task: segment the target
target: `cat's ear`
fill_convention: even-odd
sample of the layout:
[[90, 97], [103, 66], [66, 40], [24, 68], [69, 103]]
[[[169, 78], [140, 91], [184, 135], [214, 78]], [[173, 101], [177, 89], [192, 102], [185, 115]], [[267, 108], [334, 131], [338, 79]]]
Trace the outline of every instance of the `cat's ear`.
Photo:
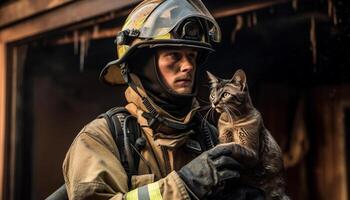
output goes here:
[[231, 83], [237, 84], [241, 86], [241, 91], [245, 91], [244, 90], [246, 87], [246, 76], [245, 72], [241, 69], [238, 69], [233, 76], [231, 80]]
[[206, 71], [209, 79], [209, 81], [212, 86], [212, 87], [216, 87], [219, 82], [219, 79], [211, 73], [208, 71]]

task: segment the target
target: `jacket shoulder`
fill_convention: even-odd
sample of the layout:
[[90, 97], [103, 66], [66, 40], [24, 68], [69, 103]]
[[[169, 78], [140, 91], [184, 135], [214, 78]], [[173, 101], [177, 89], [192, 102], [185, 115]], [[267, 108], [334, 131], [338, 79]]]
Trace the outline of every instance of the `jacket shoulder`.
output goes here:
[[82, 139], [84, 139], [88, 138], [96, 141], [101, 144], [102, 144], [116, 155], [118, 154], [117, 149], [117, 147], [115, 143], [109, 128], [107, 122], [104, 118], [96, 118], [89, 123], [85, 125], [81, 131], [79, 132], [74, 141], [73, 144]]

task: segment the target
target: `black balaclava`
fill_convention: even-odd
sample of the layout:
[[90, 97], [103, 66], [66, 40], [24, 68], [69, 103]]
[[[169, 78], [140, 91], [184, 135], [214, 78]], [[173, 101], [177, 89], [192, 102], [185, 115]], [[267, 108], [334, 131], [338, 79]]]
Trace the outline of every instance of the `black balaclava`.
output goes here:
[[[135, 59], [129, 62], [129, 68], [131, 72], [137, 75], [141, 81], [142, 85], [146, 91], [147, 95], [160, 107], [173, 116], [179, 118], [183, 117], [191, 110], [192, 106], [193, 99], [196, 94], [197, 90], [197, 77], [194, 77], [194, 81], [193, 90], [191, 94], [177, 94], [169, 89], [165, 84], [160, 75], [158, 71], [158, 65], [156, 52], [156, 48], [147, 48], [141, 50], [135, 55]], [[197, 76], [197, 69], [194, 75]]]

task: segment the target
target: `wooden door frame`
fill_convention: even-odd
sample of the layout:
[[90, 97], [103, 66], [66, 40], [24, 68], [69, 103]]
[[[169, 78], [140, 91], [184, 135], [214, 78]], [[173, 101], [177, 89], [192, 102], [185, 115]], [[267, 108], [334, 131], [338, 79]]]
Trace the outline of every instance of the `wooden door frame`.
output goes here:
[[314, 180], [312, 180], [316, 188], [316, 196], [323, 200], [329, 199], [348, 200], [347, 181], [346, 156], [345, 129], [345, 125], [344, 121], [345, 117], [344, 112], [345, 108], [350, 108], [350, 92], [349, 94], [350, 85], [330, 85], [328, 86], [321, 86], [314, 88], [312, 92], [314, 96], [315, 113], [313, 115], [317, 121], [315, 132], [315, 137], [319, 137], [318, 139], [314, 138], [315, 139], [309, 142], [314, 142], [318, 149], [315, 155], [315, 165], [310, 166], [314, 174]]
[[346, 145], [346, 132], [345, 127], [346, 129], [345, 120], [345, 111], [346, 109], [350, 109], [350, 95], [346, 92], [346, 88], [342, 93], [344, 94], [344, 99], [342, 99], [336, 109], [337, 114], [335, 115], [339, 116], [336, 119], [337, 128], [336, 132], [338, 137], [336, 139], [335, 143], [338, 144], [337, 148], [338, 152], [341, 156], [341, 157], [338, 162], [338, 167], [335, 169], [336, 175], [340, 180], [341, 184], [342, 182], [340, 192], [341, 190], [341, 195], [340, 199], [345, 200], [350, 198], [348, 188], [348, 184], [349, 184], [347, 179], [350, 172], [347, 168], [347, 164]]

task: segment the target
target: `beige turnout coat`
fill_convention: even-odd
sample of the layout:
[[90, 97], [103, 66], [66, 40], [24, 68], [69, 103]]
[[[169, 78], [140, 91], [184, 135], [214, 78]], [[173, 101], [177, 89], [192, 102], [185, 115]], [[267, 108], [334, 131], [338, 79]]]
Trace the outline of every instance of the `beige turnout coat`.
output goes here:
[[[63, 171], [69, 199], [92, 199], [96, 200], [107, 199], [112, 199], [116, 200], [125, 199], [133, 199], [137, 200], [140, 193], [147, 194], [149, 199], [153, 200], [168, 199], [175, 200], [190, 199], [189, 195], [183, 182], [176, 172], [179, 169], [199, 154], [186, 150], [184, 143], [188, 138], [188, 135], [183, 134], [170, 138], [163, 135], [165, 134], [156, 134], [149, 128], [146, 119], [142, 117], [142, 113], [146, 110], [139, 96], [129, 87], [125, 93], [128, 104], [126, 108], [138, 121], [142, 128], [147, 144], [141, 153], [151, 168], [150, 174], [145, 163], [141, 160], [139, 164], [138, 175], [132, 177], [132, 187], [128, 188], [127, 177], [126, 173], [119, 160], [119, 154], [118, 149], [110, 133], [107, 123], [104, 118], [96, 119], [88, 124], [82, 129], [73, 142], [67, 154], [63, 164]], [[190, 121], [199, 105], [195, 102], [193, 106], [194, 109], [181, 121], [185, 123]], [[164, 111], [160, 111], [160, 114], [165, 115], [171, 118], [171, 116]]]

